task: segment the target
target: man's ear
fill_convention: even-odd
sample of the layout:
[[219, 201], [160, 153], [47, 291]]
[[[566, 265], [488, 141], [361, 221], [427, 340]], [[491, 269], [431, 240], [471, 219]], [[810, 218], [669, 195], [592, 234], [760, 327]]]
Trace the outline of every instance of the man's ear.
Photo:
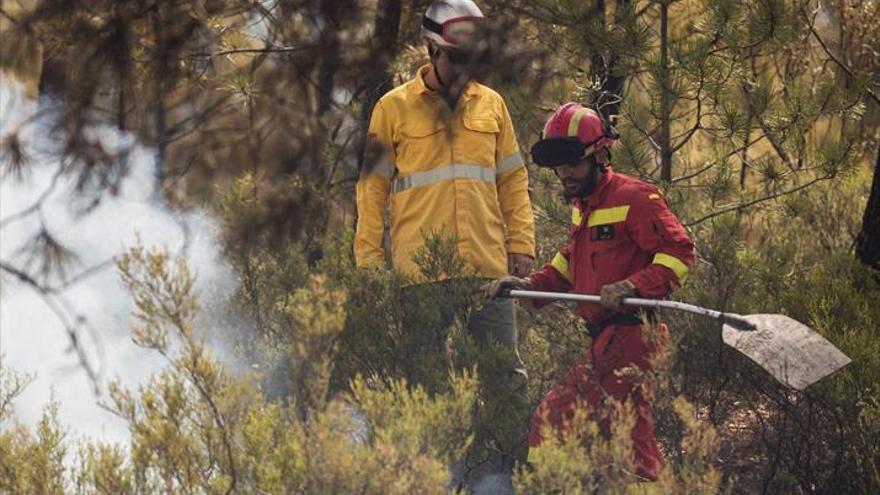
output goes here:
[[431, 63], [434, 63], [435, 59], [436, 54], [437, 56], [438, 49], [434, 43], [430, 41], [428, 41], [426, 46]]
[[601, 150], [597, 151], [594, 155], [597, 163], [601, 165], [607, 165], [610, 161], [610, 154], [606, 147]]

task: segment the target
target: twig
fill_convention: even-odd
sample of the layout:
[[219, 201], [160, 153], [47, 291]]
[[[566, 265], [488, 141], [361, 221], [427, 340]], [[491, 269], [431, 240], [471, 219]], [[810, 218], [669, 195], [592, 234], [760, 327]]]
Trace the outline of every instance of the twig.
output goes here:
[[21, 21], [10, 14], [4, 8], [0, 7], [0, 16], [1, 16], [6, 19], [14, 25], [16, 26], [20, 26]]
[[213, 52], [199, 52], [188, 54], [188, 57], [193, 58], [203, 57], [204, 58], [211, 58], [228, 55], [237, 54], [247, 54], [288, 53], [318, 48], [316, 44], [315, 46], [280, 47], [270, 46], [262, 48], [248, 48], [230, 49]]
[[14, 276], [27, 285], [30, 286], [59, 319], [71, 342], [71, 347], [92, 384], [95, 395], [100, 395], [99, 377], [101, 373], [93, 367], [79, 341], [78, 326], [84, 322], [85, 318], [73, 311], [63, 298], [55, 294], [57, 301], [53, 298], [53, 293], [28, 274], [5, 262], [0, 259], [0, 269]]
[[706, 166], [690, 174], [676, 178], [674, 178], [669, 182], [673, 184], [678, 182], [685, 181], [693, 178], [703, 173], [711, 168], [715, 166], [715, 163], [710, 160]]
[[[855, 79], [856, 75], [851, 68], [837, 57], [830, 49], [816, 30], [814, 24], [810, 20], [803, 6], [801, 9], [801, 13], [805, 20], [810, 31], [820, 45], [824, 52], [851, 78]], [[872, 88], [866, 86], [865, 89], [866, 93], [878, 104], [880, 104], [880, 98], [870, 89]]]
[[814, 179], [804, 184], [785, 191], [775, 193], [750, 201], [730, 206], [706, 215], [694, 221], [686, 223], [685, 226], [690, 227], [697, 225], [705, 221], [729, 212], [742, 210], [760, 203], [798, 192], [820, 181], [831, 179], [835, 175], [826, 175]]
[[64, 168], [62, 165], [58, 170], [53, 177], [49, 186], [32, 205], [29, 206], [20, 211], [0, 220], [0, 229], [4, 228], [8, 224], [30, 215], [39, 209], [54, 189], [58, 180], [63, 172]]
[[48, 293], [58, 293], [107, 268], [116, 262], [116, 258], [111, 258], [104, 261], [85, 270], [65, 281], [61, 284], [56, 286], [48, 286], [44, 288]]

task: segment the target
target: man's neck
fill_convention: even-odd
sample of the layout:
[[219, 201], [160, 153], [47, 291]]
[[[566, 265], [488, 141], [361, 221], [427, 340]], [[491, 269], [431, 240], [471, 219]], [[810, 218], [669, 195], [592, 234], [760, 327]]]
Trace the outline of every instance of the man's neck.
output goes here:
[[585, 205], [591, 197], [595, 197], [599, 192], [605, 182], [609, 176], [609, 169], [605, 167], [605, 170], [601, 172], [597, 169], [596, 175], [595, 176], [594, 185], [589, 194], [580, 198]]
[[593, 177], [593, 184], [588, 193], [584, 194], [579, 194], [577, 197], [580, 201], [582, 205], [587, 205], [589, 199], [597, 194], [602, 185], [604, 179], [605, 179], [607, 172], [599, 172], [597, 169]]
[[423, 77], [425, 84], [427, 88], [439, 95], [446, 102], [450, 109], [455, 110], [460, 94], [451, 94], [448, 87], [440, 83], [440, 82], [436, 76], [435, 68], [432, 64], [430, 69]]

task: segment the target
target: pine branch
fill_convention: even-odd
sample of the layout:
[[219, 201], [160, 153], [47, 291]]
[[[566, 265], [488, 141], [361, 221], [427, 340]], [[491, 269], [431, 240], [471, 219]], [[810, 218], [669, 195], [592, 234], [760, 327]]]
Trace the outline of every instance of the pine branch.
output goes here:
[[19, 26], [21, 21], [10, 14], [5, 9], [0, 6], [0, 16], [1, 16], [6, 19], [11, 23], [16, 26]]
[[[782, 142], [770, 126], [766, 119], [762, 115], [757, 115], [756, 118], [761, 129], [774, 150], [779, 157], [786, 165], [789, 169], [794, 170], [795, 168], [791, 159]], [[742, 83], [742, 87], [746, 95], [749, 111], [753, 112], [751, 97], [751, 95], [746, 83]]]
[[710, 161], [709, 163], [695, 172], [679, 177], [672, 179], [671, 183], [674, 184], [678, 182], [686, 181], [698, 176], [707, 171], [715, 166], [714, 162]]
[[[853, 70], [833, 53], [817, 31], [816, 31], [814, 23], [810, 20], [803, 6], [801, 9], [801, 13], [804, 18], [811, 33], [817, 41], [823, 50], [836, 65], [840, 68], [852, 79], [856, 79], [857, 77]], [[868, 96], [880, 106], [880, 98], [873, 92], [871, 88], [866, 86], [865, 90]]]
[[0, 220], [0, 229], [4, 228], [7, 225], [30, 215], [39, 210], [44, 202], [53, 191], [64, 169], [62, 165], [54, 174], [49, 186], [47, 188], [33, 204], [7, 217]]
[[54, 286], [45, 286], [48, 293], [59, 293], [68, 288], [98, 273], [115, 264], [116, 260], [115, 258], [111, 258], [89, 268], [66, 280], [62, 284]]
[[212, 58], [229, 55], [240, 54], [258, 54], [281, 53], [290, 53], [319, 48], [320, 45], [289, 47], [285, 46], [277, 47], [272, 45], [261, 48], [248, 48], [230, 49], [213, 52], [199, 52], [188, 54], [188, 58]]
[[193, 114], [173, 124], [166, 130], [165, 137], [165, 143], [170, 144], [188, 136], [199, 130], [201, 126], [213, 118], [223, 115], [226, 106], [231, 96], [227, 95], [220, 99], [204, 110]]
[[74, 312], [64, 300], [57, 295], [53, 298], [54, 289], [44, 286], [28, 274], [0, 259], [0, 271], [8, 273], [30, 287], [44, 302], [57, 317], [69, 339], [71, 344], [71, 349], [77, 356], [80, 365], [86, 373], [96, 395], [100, 392], [99, 380], [100, 372], [93, 366], [80, 343], [79, 332], [79, 326], [85, 321], [84, 317]]
[[691, 222], [686, 223], [685, 226], [692, 227], [715, 217], [734, 211], [741, 211], [752, 206], [798, 192], [807, 188], [821, 181], [832, 179], [835, 175], [829, 174], [814, 179], [804, 184], [791, 189], [775, 193], [746, 202], [728, 206], [704, 216]]
[[704, 72], [701, 68], [700, 75], [701, 73], [700, 80], [696, 95], [696, 112], [695, 123], [692, 127], [682, 138], [679, 142], [672, 147], [671, 152], [673, 154], [677, 152], [691, 140], [691, 139], [702, 126], [702, 99], [701, 95], [705, 82]]

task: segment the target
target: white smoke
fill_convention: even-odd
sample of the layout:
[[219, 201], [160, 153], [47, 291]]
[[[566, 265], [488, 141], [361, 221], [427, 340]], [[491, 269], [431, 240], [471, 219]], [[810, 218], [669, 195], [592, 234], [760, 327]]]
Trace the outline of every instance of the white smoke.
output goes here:
[[[52, 189], [40, 208], [42, 219], [50, 234], [78, 256], [78, 263], [68, 271], [70, 276], [119, 256], [139, 238], [145, 246], [163, 247], [184, 255], [197, 276], [196, 285], [203, 310], [197, 326], [207, 333], [209, 347], [228, 367], [239, 368], [246, 364], [222, 346], [223, 338], [241, 330], [229, 327], [247, 322], [225, 322], [216, 305], [224, 305], [235, 285], [233, 272], [220, 257], [215, 224], [202, 211], [173, 212], [154, 203], [153, 150], [138, 145], [132, 136], [110, 127], [91, 129], [104, 147], [118, 151], [127, 150], [129, 170], [116, 195], [105, 194], [97, 207], [81, 217], [72, 206], [83, 203], [74, 190], [72, 178], [63, 176], [51, 187], [61, 163], [51, 151], [54, 147], [51, 132], [52, 102], [26, 100], [23, 90], [15, 84], [1, 84], [0, 89], [0, 140], [15, 132], [24, 140], [31, 162], [22, 182], [6, 173], [0, 180], [0, 260], [22, 269], [21, 248], [41, 227], [40, 213], [6, 221], [37, 202], [46, 191]], [[0, 367], [37, 376], [13, 404], [13, 420], [32, 429], [41, 417], [46, 406], [54, 399], [59, 404], [59, 418], [70, 439], [87, 439], [126, 444], [131, 437], [126, 423], [97, 404], [107, 396], [98, 397], [76, 354], [70, 352], [70, 340], [62, 323], [35, 290], [5, 273], [0, 273]], [[121, 283], [113, 263], [103, 269], [61, 291], [60, 295], [87, 323], [90, 332], [83, 332], [79, 339], [89, 361], [101, 364], [100, 386], [115, 378], [134, 391], [167, 364], [158, 353], [135, 346], [130, 339], [133, 307], [131, 297]], [[469, 476], [468, 493], [480, 495], [513, 493], [509, 474], [490, 470]], [[462, 482], [461, 466], [453, 469], [455, 486]], [[356, 421], [363, 418], [353, 411]], [[362, 423], [358, 436], [364, 436]], [[13, 425], [0, 424], [0, 429]], [[46, 114], [37, 116], [37, 109]]]
[[[5, 173], [0, 183], [0, 260], [19, 269], [26, 269], [22, 248], [43, 224], [49, 233], [77, 256], [77, 261], [67, 272], [68, 277], [103, 263], [106, 267], [60, 291], [59, 297], [68, 303], [73, 313], [84, 318], [88, 330], [80, 333], [79, 340], [88, 361], [100, 367], [99, 385], [103, 388], [110, 379], [118, 378], [123, 385], [133, 390], [166, 365], [162, 356], [134, 345], [129, 337], [134, 305], [111, 261], [140, 238], [146, 247], [161, 247], [185, 256], [195, 274], [203, 308], [224, 301], [235, 286], [232, 271], [220, 257], [214, 222], [199, 210], [176, 213], [153, 203], [153, 151], [137, 144], [132, 136], [110, 127], [89, 130], [107, 149], [128, 150], [128, 174], [122, 181], [117, 195], [105, 194], [96, 208], [81, 216], [74, 206], [80, 203], [70, 177], [60, 176], [51, 187], [61, 162], [47, 150], [54, 148], [51, 133], [52, 102], [27, 100], [21, 87], [7, 77], [0, 87], [0, 140], [17, 131], [31, 160], [22, 180]], [[98, 406], [93, 385], [76, 354], [71, 352], [71, 341], [61, 321], [35, 290], [4, 272], [0, 292], [0, 352], [3, 368], [37, 377], [13, 403], [13, 420], [32, 428], [53, 396], [58, 403], [61, 423], [75, 439], [85, 437], [107, 441], [126, 441], [130, 436], [125, 422]], [[38, 212], [6, 221], [35, 203], [49, 190]], [[206, 321], [216, 327], [219, 321]], [[215, 316], [218, 311], [204, 311]]]

